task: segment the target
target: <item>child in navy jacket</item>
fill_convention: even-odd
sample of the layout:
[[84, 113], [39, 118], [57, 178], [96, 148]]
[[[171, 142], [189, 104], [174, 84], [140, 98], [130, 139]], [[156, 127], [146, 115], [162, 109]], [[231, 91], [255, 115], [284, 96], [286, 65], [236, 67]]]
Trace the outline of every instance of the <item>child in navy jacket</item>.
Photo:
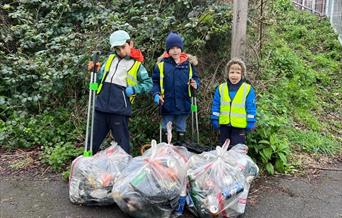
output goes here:
[[186, 120], [190, 112], [191, 105], [190, 94], [190, 89], [198, 89], [199, 85], [199, 78], [195, 66], [197, 63], [197, 59], [193, 56], [187, 54], [182, 51], [184, 47], [182, 38], [176, 32], [171, 32], [166, 39], [166, 51], [158, 61], [154, 69], [152, 76], [153, 83], [152, 94], [155, 103], [161, 107], [162, 125], [164, 131], [163, 138], [165, 143], [166, 124], [171, 121], [177, 132], [177, 141], [183, 144], [186, 130]]

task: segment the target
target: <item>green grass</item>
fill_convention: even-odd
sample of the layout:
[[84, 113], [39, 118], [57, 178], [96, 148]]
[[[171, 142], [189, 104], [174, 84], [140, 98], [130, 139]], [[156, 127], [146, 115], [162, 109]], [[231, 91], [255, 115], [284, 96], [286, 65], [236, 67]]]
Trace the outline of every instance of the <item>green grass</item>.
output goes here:
[[335, 139], [334, 136], [320, 133], [312, 130], [304, 130], [292, 129], [288, 131], [288, 137], [291, 142], [292, 146], [296, 145], [300, 147], [303, 151], [315, 153], [320, 153], [328, 155], [333, 155], [338, 153], [341, 149], [342, 144]]
[[276, 0], [274, 10], [269, 11], [267, 17], [272, 21], [272, 25], [267, 26], [264, 39], [263, 58], [260, 63], [260, 71], [257, 75], [256, 80], [257, 84], [256, 88], [258, 96], [258, 115], [257, 129], [248, 139], [248, 144], [250, 148], [250, 154], [257, 159], [261, 166], [265, 168], [271, 175], [275, 171], [282, 172], [287, 172], [296, 165], [289, 157], [293, 151], [333, 156], [340, 154], [342, 141], [339, 120], [341, 120], [341, 106], [342, 98], [341, 91], [342, 83], [340, 78], [342, 74], [342, 47], [339, 43], [337, 37], [327, 19], [323, 19], [309, 13], [295, 10], [290, 0]]

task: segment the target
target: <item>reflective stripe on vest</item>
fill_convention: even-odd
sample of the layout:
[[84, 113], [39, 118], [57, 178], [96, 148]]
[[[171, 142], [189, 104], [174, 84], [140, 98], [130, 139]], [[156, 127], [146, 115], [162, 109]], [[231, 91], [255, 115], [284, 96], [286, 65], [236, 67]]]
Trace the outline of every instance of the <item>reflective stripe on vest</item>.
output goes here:
[[[163, 83], [164, 81], [164, 62], [157, 63], [158, 67], [160, 74], [160, 92], [161, 96], [165, 96], [164, 95], [165, 92]], [[193, 73], [191, 64], [189, 62], [189, 80], [193, 78], [192, 77]], [[191, 96], [191, 88], [189, 84], [188, 88], [188, 92], [190, 98]]]
[[219, 86], [220, 100], [221, 101], [220, 106], [219, 124], [224, 125], [231, 124], [231, 126], [239, 128], [246, 128], [247, 126], [247, 115], [245, 106], [246, 104], [246, 99], [251, 87], [250, 85], [246, 83], [242, 83], [242, 84], [239, 88], [233, 100], [231, 101], [229, 94], [228, 83], [224, 83]]
[[[138, 61], [134, 61], [134, 63], [132, 67], [128, 70], [127, 75], [127, 79], [126, 79], [128, 87], [129, 86], [135, 86], [138, 84], [137, 77], [138, 72], [141, 64], [142, 63]], [[111, 65], [116, 55], [115, 54], [111, 54], [106, 62], [103, 76], [97, 90], [97, 94], [99, 94], [101, 92], [103, 85], [104, 82], [110, 70]], [[135, 102], [134, 101], [135, 95], [131, 95], [130, 98], [131, 103]]]

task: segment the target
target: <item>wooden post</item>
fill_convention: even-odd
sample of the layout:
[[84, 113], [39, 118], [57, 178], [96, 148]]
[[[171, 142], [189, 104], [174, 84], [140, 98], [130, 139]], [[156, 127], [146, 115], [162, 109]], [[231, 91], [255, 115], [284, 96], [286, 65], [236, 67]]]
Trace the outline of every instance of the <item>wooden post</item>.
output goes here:
[[236, 57], [238, 57], [242, 59], [245, 59], [246, 39], [247, 20], [248, 6], [248, 0], [234, 0], [233, 5], [233, 18], [232, 35], [231, 54], [231, 58]]

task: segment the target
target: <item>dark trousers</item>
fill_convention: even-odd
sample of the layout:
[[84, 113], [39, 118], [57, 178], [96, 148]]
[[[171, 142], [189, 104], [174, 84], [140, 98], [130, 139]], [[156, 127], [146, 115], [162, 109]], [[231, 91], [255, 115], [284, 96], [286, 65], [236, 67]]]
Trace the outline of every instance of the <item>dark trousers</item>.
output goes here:
[[236, 128], [231, 126], [225, 125], [220, 125], [220, 130], [219, 139], [222, 146], [226, 140], [226, 139], [230, 139], [230, 143], [229, 148], [233, 147], [235, 145], [240, 143], [242, 144], [246, 144], [246, 142], [245, 129], [241, 128]]
[[130, 155], [129, 135], [128, 126], [128, 121], [129, 117], [127, 116], [119, 115], [97, 111], [95, 111], [94, 123], [93, 140], [93, 154], [99, 151], [100, 146], [110, 130], [111, 130], [113, 136], [116, 142]]

